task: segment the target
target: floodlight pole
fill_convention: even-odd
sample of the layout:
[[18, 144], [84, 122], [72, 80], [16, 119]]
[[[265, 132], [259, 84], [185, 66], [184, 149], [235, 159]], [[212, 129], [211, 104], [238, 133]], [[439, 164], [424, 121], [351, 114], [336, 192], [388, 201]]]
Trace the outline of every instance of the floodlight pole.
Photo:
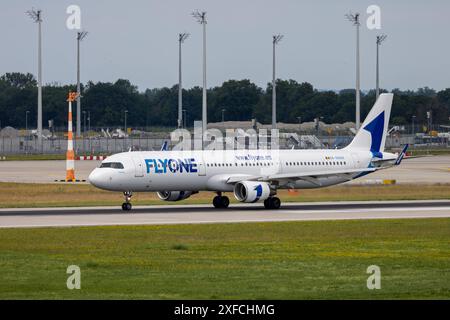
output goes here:
[[356, 129], [357, 131], [360, 127], [360, 41], [359, 32], [360, 26], [359, 19], [359, 15], [358, 13], [355, 17], [356, 31]]
[[272, 129], [276, 129], [277, 124], [276, 113], [276, 49], [276, 45], [280, 42], [283, 37], [282, 35], [274, 35], [273, 38], [273, 68], [272, 89]]
[[184, 40], [190, 35], [186, 33], [181, 33], [180, 32], [178, 42], [179, 40], [179, 74], [178, 95], [178, 124], [177, 122], [178, 128], [182, 128], [183, 124], [183, 118], [182, 97], [182, 44]]
[[29, 112], [27, 109], [26, 114], [26, 121], [25, 119], [26, 124], [25, 137], [26, 144], [25, 145], [27, 155], [28, 153], [28, 141], [29, 137], [28, 132], [28, 116]]
[[124, 113], [124, 124], [125, 134], [127, 134], [127, 118], [128, 110], [125, 110]]
[[192, 15], [199, 23], [203, 25], [203, 80], [202, 103], [202, 150], [204, 146], [204, 136], [206, 132], [207, 128], [207, 94], [206, 71], [206, 23], [207, 25], [206, 16], [206, 12], [194, 11]]
[[41, 26], [42, 20], [42, 10], [36, 10], [32, 9], [32, 10], [26, 12], [34, 22], [38, 24], [38, 85], [37, 83], [38, 91], [38, 100], [37, 121], [37, 125], [38, 147], [42, 151], [42, 30]]
[[77, 114], [76, 131], [76, 135], [77, 137], [81, 137], [81, 93], [80, 74], [80, 43], [84, 38], [87, 34], [87, 32], [77, 32]]
[[359, 46], [360, 48], [359, 33], [360, 24], [359, 17], [359, 13], [358, 13], [353, 14], [351, 13], [346, 15], [346, 18], [356, 26], [356, 89], [356, 115], [355, 124], [356, 130], [358, 130], [360, 126], [360, 51]]
[[81, 101], [80, 94], [81, 96], [80, 79], [80, 32], [78, 32], [77, 35], [77, 113], [76, 132], [76, 136], [79, 137], [81, 136]]
[[43, 122], [42, 115], [42, 32], [41, 23], [42, 21], [41, 16], [41, 12], [39, 9], [38, 14], [38, 122], [37, 127], [38, 141], [38, 145], [41, 150], [42, 146], [42, 120]]
[[206, 72], [206, 18], [206, 13], [204, 13], [203, 16], [202, 20], [203, 28], [203, 81], [202, 102], [202, 120], [203, 134], [205, 134], [207, 129], [207, 93]]
[[387, 36], [385, 35], [378, 35], [376, 38], [376, 99], [377, 101], [380, 93], [379, 84], [379, 47], [384, 40], [385, 40]]

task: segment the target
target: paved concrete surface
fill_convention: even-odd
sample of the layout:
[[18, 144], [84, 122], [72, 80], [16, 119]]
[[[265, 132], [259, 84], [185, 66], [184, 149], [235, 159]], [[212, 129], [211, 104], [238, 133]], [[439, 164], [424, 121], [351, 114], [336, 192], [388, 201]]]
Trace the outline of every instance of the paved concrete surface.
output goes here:
[[164, 205], [133, 208], [132, 212], [124, 212], [118, 207], [64, 208], [18, 209], [0, 209], [0, 228], [41, 227], [87, 226], [108, 225], [152, 225], [175, 224], [222, 223], [253, 222], [294, 221], [369, 219], [437, 218], [450, 218], [450, 201], [446, 200], [430, 201], [403, 201], [381, 202], [377, 201], [363, 202], [335, 202], [313, 203], [285, 203], [280, 210], [265, 210], [260, 204], [240, 205], [233, 205], [226, 209], [216, 210], [210, 205], [191, 206], [181, 205]]
[[[16, 182], [23, 183], [27, 182], [34, 183], [52, 183], [56, 180], [64, 180], [66, 176], [66, 162], [62, 160], [56, 160], [46, 161], [40, 160], [38, 161], [0, 161], [0, 182]], [[101, 163], [101, 161], [76, 161], [75, 168], [76, 166], [76, 178], [81, 180], [86, 179], [91, 171]]]
[[[434, 156], [430, 157], [413, 158], [403, 161], [401, 165], [373, 173], [362, 178], [349, 182], [352, 183], [362, 183], [379, 179], [395, 179], [399, 183], [450, 183], [450, 156]], [[65, 178], [65, 161], [0, 161], [0, 182], [19, 182], [50, 183]], [[100, 164], [100, 161], [76, 161], [76, 179], [86, 179], [91, 171]]]

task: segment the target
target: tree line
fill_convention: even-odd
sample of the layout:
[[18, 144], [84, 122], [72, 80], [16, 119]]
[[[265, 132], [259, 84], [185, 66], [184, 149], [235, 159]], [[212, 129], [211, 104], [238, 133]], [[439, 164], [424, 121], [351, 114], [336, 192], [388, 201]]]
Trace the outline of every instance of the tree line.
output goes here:
[[[90, 112], [92, 127], [105, 127], [123, 126], [124, 111], [128, 109], [127, 122], [129, 127], [175, 127], [177, 123], [178, 97], [178, 86], [148, 89], [141, 93], [129, 80], [121, 79], [114, 82], [88, 82], [82, 86], [82, 109]], [[355, 108], [355, 89], [345, 89], [338, 92], [315, 89], [310, 83], [278, 79], [276, 83], [277, 89], [277, 118], [278, 122], [297, 123], [300, 116], [302, 122], [309, 121], [319, 117], [326, 123], [341, 123], [354, 120]], [[271, 123], [272, 86], [270, 82], [264, 89], [259, 87], [247, 79], [243, 80], [228, 80], [221, 85], [208, 89], [208, 122], [218, 122], [222, 121], [222, 109], [226, 110], [224, 114], [226, 120], [247, 121], [255, 117], [259, 123]], [[450, 114], [450, 88], [438, 92], [427, 87], [404, 91], [397, 89], [391, 90], [395, 94], [391, 118], [391, 124], [399, 125], [410, 124], [414, 115], [416, 124], [427, 124], [427, 111], [432, 111], [433, 123], [448, 124]], [[30, 128], [36, 127], [37, 84], [33, 74], [7, 73], [0, 77], [0, 119], [2, 127], [9, 126], [20, 128], [25, 127], [25, 113], [29, 110], [28, 123]], [[76, 90], [76, 85], [46, 84], [43, 88], [43, 126], [47, 128], [47, 120], [52, 119], [57, 127], [65, 127], [67, 120], [67, 92]], [[187, 125], [192, 126], [194, 120], [201, 120], [202, 96], [202, 88], [197, 86], [189, 89], [183, 89], [183, 107], [186, 111]], [[361, 115], [362, 121], [375, 101], [374, 90], [361, 94]], [[74, 106], [74, 120], [77, 107]]]

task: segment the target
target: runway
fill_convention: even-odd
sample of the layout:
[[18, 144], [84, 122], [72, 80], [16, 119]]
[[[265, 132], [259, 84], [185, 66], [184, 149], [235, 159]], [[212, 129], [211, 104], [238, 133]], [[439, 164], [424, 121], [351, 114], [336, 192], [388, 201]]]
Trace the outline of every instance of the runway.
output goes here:
[[51, 208], [0, 209], [0, 228], [56, 227], [87, 226], [132, 225], [158, 225], [181, 224], [220, 223], [295, 221], [339, 220], [366, 219], [395, 219], [418, 218], [450, 218], [450, 200], [432, 200], [430, 201], [383, 201], [303, 203], [283, 203], [282, 208], [278, 210], [265, 210], [261, 204], [252, 204], [246, 205], [238, 204], [232, 205], [227, 209], [215, 209], [210, 205], [164, 205], [135, 207], [131, 212], [123, 212], [120, 207]]

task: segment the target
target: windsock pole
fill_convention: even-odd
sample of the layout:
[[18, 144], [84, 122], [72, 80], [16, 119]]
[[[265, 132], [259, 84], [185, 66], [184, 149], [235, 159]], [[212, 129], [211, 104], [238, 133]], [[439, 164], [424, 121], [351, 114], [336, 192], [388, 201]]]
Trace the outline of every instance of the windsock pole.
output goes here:
[[67, 98], [68, 104], [68, 134], [66, 160], [66, 182], [75, 182], [75, 156], [73, 148], [73, 137], [72, 114], [72, 102], [76, 100], [77, 96], [77, 92], [69, 92], [68, 99]]

